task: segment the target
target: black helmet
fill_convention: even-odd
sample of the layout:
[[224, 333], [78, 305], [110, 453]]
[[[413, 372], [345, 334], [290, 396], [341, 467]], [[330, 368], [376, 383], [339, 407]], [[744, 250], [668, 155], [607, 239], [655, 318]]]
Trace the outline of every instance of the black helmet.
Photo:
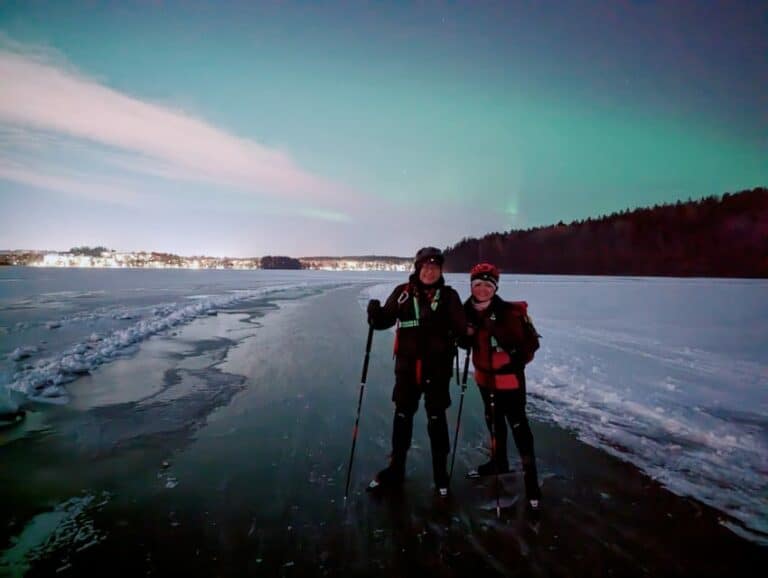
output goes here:
[[444, 263], [444, 257], [442, 252], [440, 249], [433, 247], [422, 247], [416, 254], [414, 262], [414, 265], [417, 270], [421, 267], [421, 265], [427, 262], [431, 262], [437, 264], [442, 267]]

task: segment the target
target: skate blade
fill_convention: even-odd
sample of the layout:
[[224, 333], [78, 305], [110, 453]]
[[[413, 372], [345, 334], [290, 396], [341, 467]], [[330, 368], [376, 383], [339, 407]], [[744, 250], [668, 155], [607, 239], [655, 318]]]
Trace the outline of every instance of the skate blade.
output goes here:
[[375, 479], [373, 481], [372, 479], [366, 488], [367, 489], [365, 490], [369, 492], [374, 491], [382, 487], [382, 484]]
[[514, 470], [506, 470], [496, 473], [481, 474], [478, 470], [474, 469], [469, 471], [465, 474], [465, 478], [470, 479], [491, 478], [497, 475], [500, 477], [503, 477], [515, 473]]

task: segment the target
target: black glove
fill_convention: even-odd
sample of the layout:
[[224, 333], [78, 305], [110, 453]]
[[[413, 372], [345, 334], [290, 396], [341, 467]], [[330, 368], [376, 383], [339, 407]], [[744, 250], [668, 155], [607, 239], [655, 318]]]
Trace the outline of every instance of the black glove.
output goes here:
[[367, 305], [368, 323], [372, 324], [375, 319], [379, 314], [381, 310], [381, 305], [380, 301], [376, 299], [371, 299]]
[[466, 326], [466, 330], [465, 334], [461, 334], [457, 335], [456, 339], [456, 343], [459, 348], [467, 350], [471, 348], [474, 341], [475, 335], [477, 331], [477, 327], [471, 322], [467, 322]]
[[526, 365], [526, 361], [521, 351], [514, 349], [507, 351], [507, 352], [510, 357], [510, 364], [514, 369], [517, 372], [523, 371]]

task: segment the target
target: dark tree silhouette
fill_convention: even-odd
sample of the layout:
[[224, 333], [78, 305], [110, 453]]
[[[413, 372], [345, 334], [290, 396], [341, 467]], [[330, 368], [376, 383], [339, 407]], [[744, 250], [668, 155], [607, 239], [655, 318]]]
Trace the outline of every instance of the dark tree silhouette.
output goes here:
[[95, 257], [101, 257], [102, 253], [111, 251], [107, 248], [102, 246], [93, 247], [85, 246], [75, 247], [71, 248], [69, 252], [74, 255], [81, 255]]
[[265, 256], [261, 258], [261, 269], [301, 269], [302, 267], [301, 262], [297, 259], [285, 256]]
[[446, 271], [464, 272], [480, 261], [494, 261], [505, 273], [610, 275], [734, 277], [768, 278], [768, 189], [761, 187], [750, 190], [676, 203], [623, 211], [603, 217], [530, 229], [488, 234], [480, 239], [466, 238], [446, 250]]

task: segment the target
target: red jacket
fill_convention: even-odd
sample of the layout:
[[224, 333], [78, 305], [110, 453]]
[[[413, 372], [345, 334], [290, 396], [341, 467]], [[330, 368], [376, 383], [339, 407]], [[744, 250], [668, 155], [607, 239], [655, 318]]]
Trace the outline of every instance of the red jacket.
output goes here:
[[525, 387], [524, 368], [539, 347], [538, 336], [527, 314], [527, 303], [523, 301], [515, 302], [508, 302], [495, 295], [487, 309], [480, 311], [475, 310], [471, 298], [464, 303], [468, 324], [474, 326], [475, 332], [471, 339], [473, 350], [473, 364], [475, 368], [475, 380], [478, 386], [505, 390]]

